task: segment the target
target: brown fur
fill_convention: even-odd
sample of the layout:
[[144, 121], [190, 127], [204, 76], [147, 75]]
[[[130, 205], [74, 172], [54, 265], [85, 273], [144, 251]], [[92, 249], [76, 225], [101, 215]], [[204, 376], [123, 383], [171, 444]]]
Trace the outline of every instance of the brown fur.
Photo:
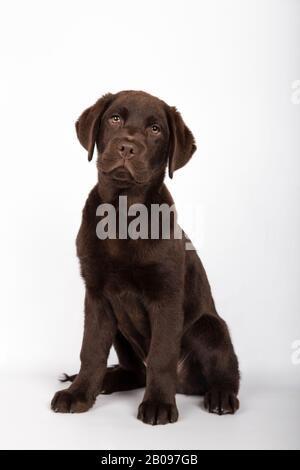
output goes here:
[[[188, 162], [196, 148], [193, 136], [178, 111], [156, 98], [143, 92], [126, 91], [113, 95], [108, 93], [84, 112], [76, 123], [77, 135], [91, 160], [96, 146], [98, 153], [98, 182], [89, 195], [83, 211], [82, 223], [77, 238], [77, 251], [86, 288], [84, 334], [81, 355], [81, 367], [78, 374], [65, 379], [73, 382], [68, 389], [57, 392], [52, 401], [52, 409], [59, 412], [80, 412], [88, 410], [93, 404], [98, 394], [145, 387], [145, 395], [138, 412], [138, 418], [149, 424], [162, 424], [177, 421], [178, 415], [174, 394], [179, 393], [204, 395], [204, 402], [208, 411], [220, 414], [233, 413], [238, 409], [239, 372], [238, 363], [225, 322], [217, 314], [205, 271], [196, 252], [184, 250], [186, 239], [130, 240], [117, 239], [99, 240], [96, 234], [97, 217], [96, 210], [100, 203], [107, 202], [117, 205], [119, 195], [127, 195], [129, 204], [140, 202], [149, 207], [153, 203], [173, 205], [172, 198], [163, 182], [167, 165], [170, 176]], [[107, 357], [113, 344], [119, 359], [118, 366], [107, 368]]]

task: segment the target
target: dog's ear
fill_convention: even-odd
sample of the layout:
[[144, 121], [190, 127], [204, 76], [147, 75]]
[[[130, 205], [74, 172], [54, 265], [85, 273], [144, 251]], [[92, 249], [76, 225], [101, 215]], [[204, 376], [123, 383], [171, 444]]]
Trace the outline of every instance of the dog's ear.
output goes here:
[[84, 111], [76, 122], [75, 125], [78, 139], [82, 145], [88, 152], [88, 160], [91, 161], [93, 156], [94, 150], [95, 145], [99, 131], [101, 118], [105, 111], [111, 103], [113, 101], [114, 95], [110, 93], [108, 93], [98, 100], [95, 104]]
[[169, 177], [172, 178], [174, 171], [182, 167], [189, 161], [196, 149], [195, 139], [193, 135], [189, 129], [185, 124], [180, 114], [175, 107], [169, 107], [168, 114], [168, 118], [170, 134], [169, 150], [168, 159]]

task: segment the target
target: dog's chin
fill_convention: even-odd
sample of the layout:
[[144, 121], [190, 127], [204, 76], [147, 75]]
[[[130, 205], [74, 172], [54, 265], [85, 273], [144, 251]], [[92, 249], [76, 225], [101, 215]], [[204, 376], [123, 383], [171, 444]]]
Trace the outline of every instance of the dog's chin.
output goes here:
[[126, 168], [122, 167], [123, 168], [117, 168], [109, 172], [104, 172], [105, 175], [112, 180], [113, 184], [119, 187], [123, 187], [125, 188], [130, 187], [136, 184], [136, 182], [134, 178], [131, 174]]
[[102, 170], [102, 173], [113, 182], [114, 185], [121, 188], [129, 188], [133, 186], [137, 186], [146, 184], [149, 180], [148, 178], [144, 180], [142, 180], [142, 178], [135, 177], [135, 175], [125, 167], [119, 167], [107, 172]]

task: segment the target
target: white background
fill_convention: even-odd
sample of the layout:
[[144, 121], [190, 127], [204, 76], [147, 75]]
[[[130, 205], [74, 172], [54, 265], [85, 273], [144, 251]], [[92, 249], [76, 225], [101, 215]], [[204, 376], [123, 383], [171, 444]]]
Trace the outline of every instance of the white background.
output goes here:
[[[292, 343], [300, 338], [300, 250], [299, 246], [300, 162], [300, 105], [292, 104], [292, 83], [300, 77], [300, 1], [292, 0], [122, 1], [11, 1], [0, 2], [0, 91], [1, 291], [0, 360], [1, 376], [0, 399], [1, 406], [0, 443], [1, 448], [168, 448], [300, 448], [300, 365], [292, 365]], [[50, 412], [49, 403], [54, 392], [60, 387], [56, 377], [63, 371], [77, 372], [83, 326], [83, 284], [80, 278], [74, 243], [86, 197], [96, 180], [95, 163], [88, 164], [86, 153], [76, 139], [74, 123], [79, 114], [104, 93], [124, 89], [143, 89], [178, 107], [197, 140], [198, 149], [191, 162], [167, 183], [176, 201], [181, 224], [194, 240], [208, 273], [219, 312], [229, 324], [242, 369], [241, 410], [235, 417], [211, 416], [203, 411], [200, 398], [178, 397], [180, 420], [177, 424], [161, 427], [146, 426], [134, 419], [143, 391], [100, 397], [92, 410], [82, 415], [60, 415]]]

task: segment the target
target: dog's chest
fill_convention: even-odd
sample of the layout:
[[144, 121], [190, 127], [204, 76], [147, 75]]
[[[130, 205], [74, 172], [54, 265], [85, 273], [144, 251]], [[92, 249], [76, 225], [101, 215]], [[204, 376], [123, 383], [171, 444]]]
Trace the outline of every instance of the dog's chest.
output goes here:
[[157, 298], [163, 287], [163, 281], [161, 278], [162, 267], [157, 263], [151, 263], [143, 265], [135, 263], [132, 263], [127, 266], [125, 265], [116, 265], [115, 263], [111, 263], [108, 269], [107, 276], [105, 281], [104, 290], [107, 293], [114, 295], [122, 295], [130, 292], [140, 298], [141, 300], [150, 301]]
[[146, 301], [151, 301], [159, 298], [165, 288], [167, 276], [164, 260], [155, 261], [148, 259], [145, 255], [142, 261], [137, 255], [138, 251], [137, 244], [133, 246], [127, 246], [126, 244], [112, 243], [107, 244], [100, 241], [94, 245], [92, 250], [85, 250], [84, 256], [79, 256], [80, 260], [82, 275], [85, 281], [87, 288], [99, 295], [112, 296], [121, 295], [129, 292]]

